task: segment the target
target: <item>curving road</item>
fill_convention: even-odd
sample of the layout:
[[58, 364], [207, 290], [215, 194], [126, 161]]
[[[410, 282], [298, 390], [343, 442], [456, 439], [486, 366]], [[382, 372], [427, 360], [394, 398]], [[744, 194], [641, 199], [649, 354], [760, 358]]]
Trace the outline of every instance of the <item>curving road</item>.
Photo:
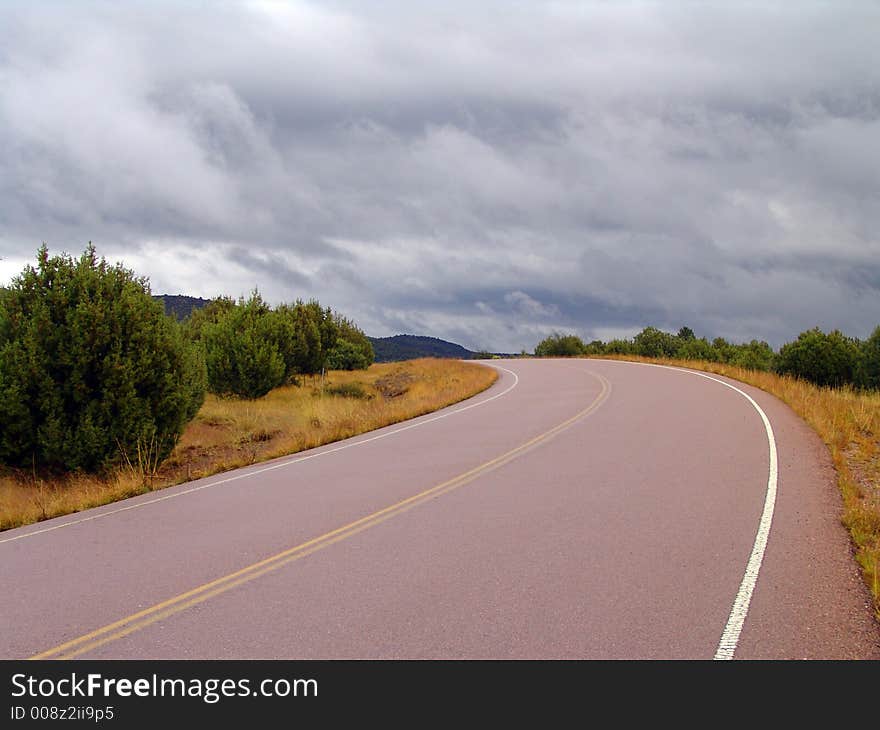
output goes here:
[[827, 451], [808, 427], [774, 397], [736, 382], [673, 369], [610, 361], [526, 360], [492, 361], [502, 375], [489, 391], [443, 411], [315, 450], [0, 534], [0, 655], [5, 658], [583, 658], [880, 658], [880, 634], [839, 520], [840, 500]]

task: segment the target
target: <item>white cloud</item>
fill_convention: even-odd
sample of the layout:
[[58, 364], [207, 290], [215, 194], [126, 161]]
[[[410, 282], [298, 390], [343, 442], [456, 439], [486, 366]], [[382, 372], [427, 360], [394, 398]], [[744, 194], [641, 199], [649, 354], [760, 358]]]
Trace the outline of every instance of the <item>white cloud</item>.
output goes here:
[[533, 317], [544, 317], [559, 316], [559, 310], [554, 304], [546, 305], [528, 295], [524, 292], [518, 290], [509, 293], [504, 296], [504, 301], [511, 306], [511, 308], [520, 313]]
[[497, 350], [529, 349], [552, 329], [599, 335], [686, 324], [709, 336], [763, 338], [777, 344], [818, 323], [864, 337], [880, 320], [880, 205], [880, 47], [875, 38], [880, 8], [871, 4], [791, 5], [565, 2], [416, 4], [388, 1], [369, 8], [354, 2], [236, 2], [205, 6], [163, 2], [3, 3], [0, 15], [0, 277], [10, 278], [44, 240], [52, 250], [79, 251], [91, 239], [108, 258], [120, 257], [150, 278], [157, 292], [240, 295], [256, 285], [271, 300], [314, 296], [356, 318], [373, 335], [405, 328]]

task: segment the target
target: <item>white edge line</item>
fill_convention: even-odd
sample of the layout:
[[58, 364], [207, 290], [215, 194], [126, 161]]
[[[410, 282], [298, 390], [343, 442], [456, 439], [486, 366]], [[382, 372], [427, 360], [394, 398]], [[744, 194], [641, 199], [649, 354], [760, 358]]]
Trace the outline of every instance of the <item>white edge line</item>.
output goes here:
[[[423, 420], [377, 435], [356, 441], [346, 442], [341, 445], [312, 454], [291, 458], [279, 463], [238, 474], [205, 484], [126, 506], [29, 532], [0, 540], [0, 544], [14, 541], [30, 537], [150, 505], [267, 472], [279, 469], [375, 441], [466, 411], [493, 401], [507, 394], [517, 386], [519, 381], [518, 375], [509, 369], [494, 364], [484, 363], [489, 366], [513, 375], [515, 381], [503, 391], [483, 400]], [[287, 457], [277, 457], [283, 460]]]
[[707, 374], [689, 369], [656, 364], [627, 361], [608, 360], [605, 362], [623, 362], [627, 364], [663, 368], [694, 375], [714, 381], [734, 390], [748, 400], [761, 417], [766, 433], [769, 449], [769, 466], [767, 487], [763, 510], [752, 550], [738, 591], [714, 656], [714, 660], [729, 660], [733, 659], [749, 608], [752, 595], [755, 588], [769, 537], [775, 506], [778, 477], [778, 460], [775, 436], [768, 417], [754, 399], [741, 389], [725, 381]]

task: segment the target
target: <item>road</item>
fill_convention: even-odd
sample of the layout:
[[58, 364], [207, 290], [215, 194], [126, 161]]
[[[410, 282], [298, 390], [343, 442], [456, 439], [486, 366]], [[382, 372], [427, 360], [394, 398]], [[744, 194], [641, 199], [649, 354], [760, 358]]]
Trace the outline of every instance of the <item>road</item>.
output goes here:
[[740, 383], [673, 369], [608, 360], [492, 360], [501, 377], [489, 391], [443, 411], [313, 450], [0, 534], [4, 591], [0, 595], [0, 655], [4, 658], [425, 658], [649, 659], [880, 658], [880, 634], [839, 520], [841, 503], [827, 451], [808, 427], [774, 397]]

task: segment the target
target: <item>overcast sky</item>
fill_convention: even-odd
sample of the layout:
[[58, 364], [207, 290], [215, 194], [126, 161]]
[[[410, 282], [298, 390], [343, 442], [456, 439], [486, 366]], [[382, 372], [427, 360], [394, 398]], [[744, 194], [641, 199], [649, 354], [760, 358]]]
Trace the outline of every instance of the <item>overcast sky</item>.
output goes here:
[[633, 334], [648, 324], [675, 331], [686, 323], [701, 336], [767, 340], [776, 347], [814, 325], [864, 338], [880, 320], [880, 3], [742, 2], [249, 2], [60, 2], [3, 0], [0, 9], [0, 285], [22, 270], [44, 240], [52, 253], [79, 254], [90, 239], [102, 255], [148, 277], [154, 293], [240, 296], [256, 287], [271, 303], [313, 297], [351, 317], [370, 335], [426, 334], [493, 351], [527, 351], [554, 329], [602, 339]]

